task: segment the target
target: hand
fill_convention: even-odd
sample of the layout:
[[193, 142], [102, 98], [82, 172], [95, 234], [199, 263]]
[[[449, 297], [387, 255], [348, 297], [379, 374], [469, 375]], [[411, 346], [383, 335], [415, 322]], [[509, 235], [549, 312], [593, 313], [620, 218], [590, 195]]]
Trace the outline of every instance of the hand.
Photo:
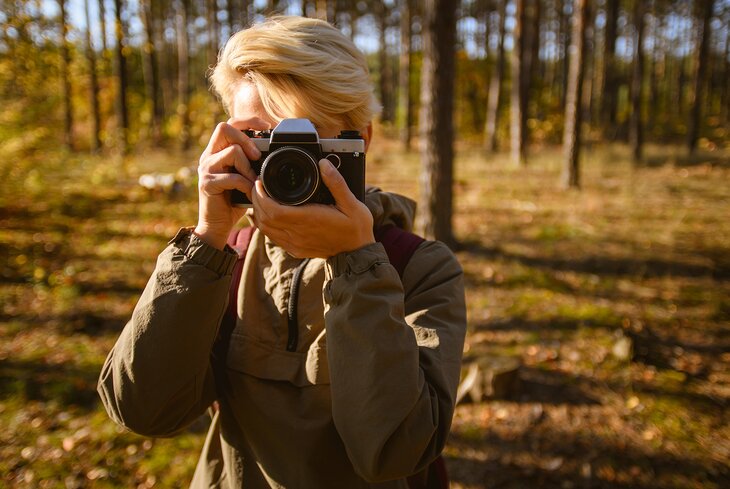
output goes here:
[[[258, 178], [248, 161], [260, 159], [261, 154], [254, 144], [241, 130], [246, 129], [268, 129], [270, 124], [258, 118], [245, 119], [230, 119], [227, 123], [220, 122], [214, 131], [206, 148], [200, 157], [198, 169], [199, 181], [199, 209], [198, 224], [193, 232], [209, 244], [219, 249], [223, 249], [233, 225], [243, 216], [244, 209], [230, 206], [230, 191], [234, 189], [242, 191], [251, 199], [253, 182]], [[231, 172], [235, 169], [239, 173]]]
[[288, 206], [279, 204], [267, 195], [260, 180], [256, 180], [252, 196], [253, 210], [251, 214], [254, 224], [275, 243], [297, 258], [328, 258], [342, 252], [352, 251], [375, 242], [373, 234], [373, 217], [368, 208], [353, 195], [343, 177], [328, 160], [322, 158], [319, 162], [320, 173], [324, 183], [330, 191], [335, 200], [335, 205], [311, 204], [299, 206]]

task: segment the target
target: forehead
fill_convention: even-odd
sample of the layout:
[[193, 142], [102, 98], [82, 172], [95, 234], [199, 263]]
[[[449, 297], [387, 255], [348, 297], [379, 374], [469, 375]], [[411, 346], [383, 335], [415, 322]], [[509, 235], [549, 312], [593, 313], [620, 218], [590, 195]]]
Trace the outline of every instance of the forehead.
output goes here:
[[258, 92], [254, 84], [247, 81], [242, 81], [237, 87], [234, 92], [231, 115], [236, 118], [241, 118], [245, 119], [257, 117], [267, 121], [273, 128], [276, 124], [266, 111], [264, 107]]

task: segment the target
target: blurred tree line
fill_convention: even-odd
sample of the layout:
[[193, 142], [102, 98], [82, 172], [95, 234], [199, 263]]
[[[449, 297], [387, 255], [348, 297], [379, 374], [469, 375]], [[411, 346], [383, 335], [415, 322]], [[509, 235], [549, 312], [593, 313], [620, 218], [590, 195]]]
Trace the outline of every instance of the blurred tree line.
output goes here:
[[[691, 154], [700, 144], [707, 148], [727, 142], [730, 112], [730, 0], [426, 0], [319, 0], [315, 1], [187, 0], [0, 0], [0, 139], [5, 154], [26, 154], [63, 145], [70, 151], [113, 151], [125, 153], [146, 146], [188, 147], [207, 136], [217, 120], [225, 117], [208, 89], [205, 74], [228, 36], [266, 14], [282, 13], [321, 17], [333, 22], [368, 52], [374, 80], [382, 105], [381, 122], [409, 148], [417, 126], [422, 137], [437, 142], [421, 152], [447, 164], [441, 171], [451, 172], [451, 134], [482, 141], [486, 152], [509, 148], [515, 165], [527, 165], [531, 143], [564, 144], [565, 154], [564, 186], [579, 186], [579, 148], [582, 141], [625, 141], [631, 145], [635, 160], [641, 160], [644, 141], [684, 144]], [[69, 19], [69, 9], [83, 10], [84, 20], [72, 23]], [[432, 188], [444, 188], [450, 180], [432, 181]]]

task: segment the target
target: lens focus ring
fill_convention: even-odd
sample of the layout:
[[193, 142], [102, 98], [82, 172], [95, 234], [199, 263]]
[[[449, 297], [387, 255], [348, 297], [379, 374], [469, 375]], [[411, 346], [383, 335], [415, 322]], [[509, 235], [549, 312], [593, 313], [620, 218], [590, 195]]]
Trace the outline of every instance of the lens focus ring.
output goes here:
[[320, 178], [317, 163], [312, 154], [300, 148], [292, 146], [285, 146], [270, 153], [263, 162], [260, 174], [265, 190], [273, 199], [282, 204], [289, 205], [299, 205], [308, 202], [316, 192], [319, 186]]

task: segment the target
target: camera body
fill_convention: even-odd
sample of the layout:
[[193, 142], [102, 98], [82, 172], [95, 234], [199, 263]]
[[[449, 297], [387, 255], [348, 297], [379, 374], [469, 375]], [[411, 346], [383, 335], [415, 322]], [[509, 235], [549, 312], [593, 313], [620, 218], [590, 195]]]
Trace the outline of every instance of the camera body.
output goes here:
[[[268, 195], [281, 204], [290, 205], [301, 205], [310, 203], [335, 204], [334, 199], [321, 178], [319, 170], [318, 161], [323, 158], [329, 159], [342, 175], [350, 190], [360, 201], [364, 201], [365, 185], [365, 143], [358, 131], [342, 131], [336, 139], [320, 139], [314, 125], [307, 119], [283, 119], [272, 131], [256, 132], [249, 130], [244, 131], [262, 153], [258, 160], [250, 162], [252, 168], [261, 179]], [[233, 190], [231, 196], [232, 206], [243, 207], [250, 207], [251, 203], [243, 191]]]

